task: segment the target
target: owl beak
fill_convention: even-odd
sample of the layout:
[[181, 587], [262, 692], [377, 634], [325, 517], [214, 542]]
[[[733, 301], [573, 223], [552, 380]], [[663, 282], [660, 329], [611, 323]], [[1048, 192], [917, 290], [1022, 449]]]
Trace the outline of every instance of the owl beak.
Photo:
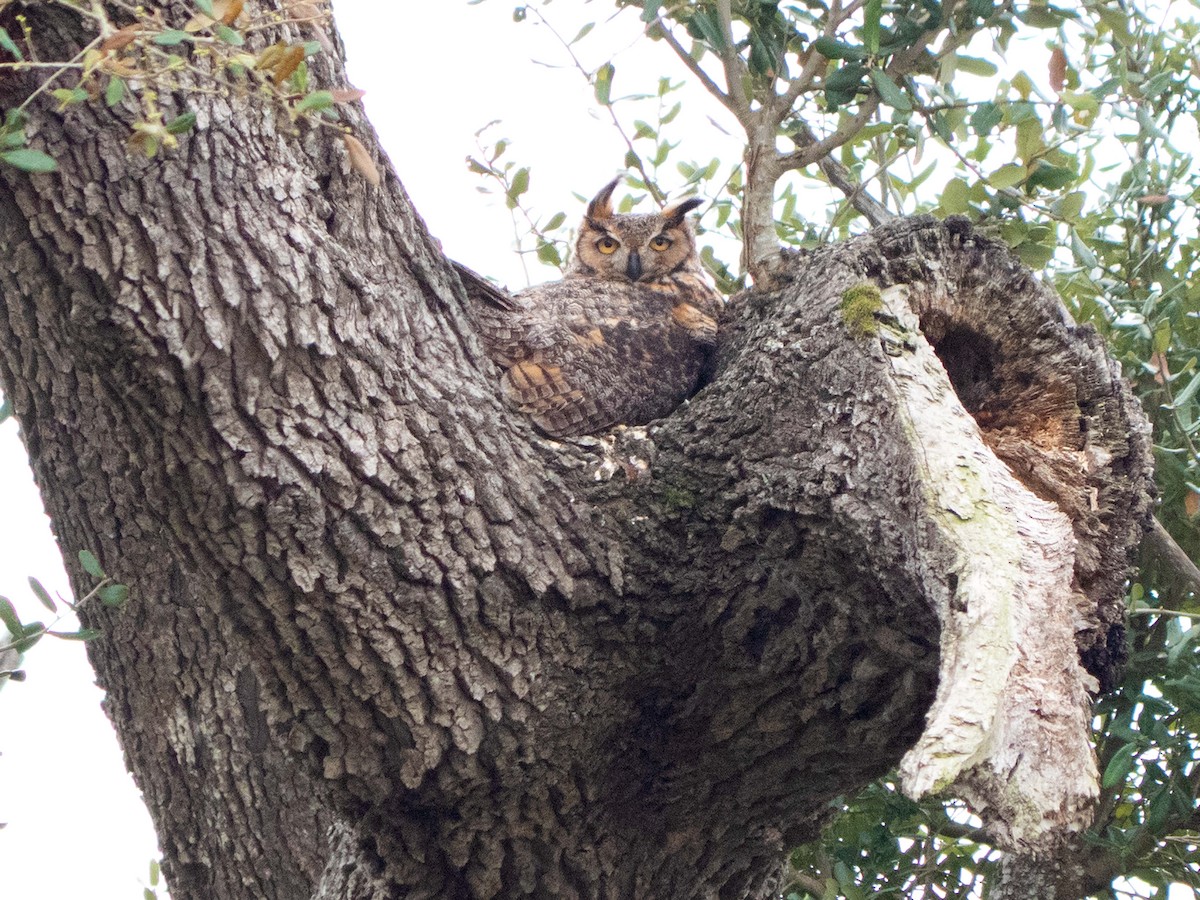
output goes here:
[[638, 251], [631, 251], [629, 254], [626, 267], [626, 275], [632, 281], [637, 281], [643, 273], [642, 262]]

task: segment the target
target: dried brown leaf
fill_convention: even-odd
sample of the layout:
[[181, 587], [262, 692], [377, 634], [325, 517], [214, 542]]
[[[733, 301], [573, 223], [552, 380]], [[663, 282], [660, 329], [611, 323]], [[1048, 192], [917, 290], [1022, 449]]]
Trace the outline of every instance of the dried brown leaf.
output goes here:
[[335, 54], [335, 48], [332, 41], [323, 27], [313, 22], [310, 26], [313, 36], [322, 47], [324, 51], [331, 54]]
[[1160, 351], [1155, 351], [1150, 358], [1150, 365], [1155, 370], [1154, 379], [1160, 385], [1165, 384], [1170, 375], [1168, 361], [1164, 353]]
[[284, 51], [288, 50], [288, 45], [284, 41], [279, 41], [265, 49], [260, 53], [254, 64], [254, 70], [263, 70], [272, 68], [278, 61]]
[[216, 24], [216, 20], [203, 13], [198, 12], [189, 19], [183, 26], [183, 31], [192, 34], [205, 30]]
[[306, 56], [304, 46], [289, 46], [283, 51], [279, 59], [271, 67], [273, 71], [272, 76], [273, 80], [276, 85], [282, 84], [299, 66]]
[[307, 22], [315, 38], [326, 52], [333, 53], [335, 49], [327, 33], [322, 26], [322, 21], [328, 17], [327, 13], [315, 3], [301, 1], [288, 4], [288, 12], [294, 19]]
[[363, 90], [354, 88], [343, 88], [330, 91], [335, 103], [343, 104], [352, 103], [362, 98], [367, 93]]
[[116, 57], [105, 61], [100, 68], [104, 73], [126, 79], [136, 78], [145, 74], [138, 67], [136, 60], [131, 57]]
[[1050, 84], [1055, 92], [1060, 94], [1064, 91], [1067, 71], [1067, 58], [1061, 47], [1055, 47], [1051, 54], [1048, 67]]
[[213, 0], [212, 7], [213, 9], [214, 23], [219, 22], [226, 25], [231, 25], [238, 15], [242, 10], [242, 0]]
[[344, 134], [343, 140], [352, 169], [360, 174], [373, 186], [378, 187], [381, 182], [381, 175], [365, 146], [354, 135]]
[[288, 8], [290, 15], [297, 19], [319, 19], [323, 15], [320, 9], [312, 3], [301, 0], [301, 2], [295, 2], [290, 4]]
[[134, 23], [117, 30], [100, 44], [98, 49], [102, 52], [117, 51], [122, 49], [134, 41], [142, 29], [141, 23]]
[[243, 10], [244, 6], [244, 0], [215, 0], [213, 7], [218, 17], [219, 21], [226, 25], [232, 25]]

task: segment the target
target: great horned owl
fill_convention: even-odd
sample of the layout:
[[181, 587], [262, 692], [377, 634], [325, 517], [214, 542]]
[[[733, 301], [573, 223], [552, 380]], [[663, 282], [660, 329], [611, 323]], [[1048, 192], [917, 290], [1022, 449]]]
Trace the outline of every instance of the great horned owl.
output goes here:
[[613, 180], [588, 204], [571, 264], [562, 280], [533, 287], [510, 297], [468, 271], [463, 273], [472, 302], [474, 317], [490, 357], [502, 368], [501, 392], [544, 431], [554, 437], [595, 433], [617, 424], [642, 424], [667, 415], [694, 393], [717, 336], [717, 317], [724, 300], [708, 281], [697, 256], [694, 233], [685, 216], [703, 201], [694, 198], [678, 201], [653, 214], [615, 214], [611, 198], [620, 179]]

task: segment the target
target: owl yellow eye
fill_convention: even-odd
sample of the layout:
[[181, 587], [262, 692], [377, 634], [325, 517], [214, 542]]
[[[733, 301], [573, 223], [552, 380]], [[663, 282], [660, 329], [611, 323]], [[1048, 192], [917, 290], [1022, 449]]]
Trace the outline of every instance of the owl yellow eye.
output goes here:
[[649, 245], [653, 250], [661, 252], [664, 251], [670, 247], [672, 243], [672, 240], [662, 235], [658, 235], [650, 241]]
[[597, 241], [596, 246], [599, 251], [604, 254], [612, 254], [619, 247], [619, 242], [615, 239], [609, 236], [605, 236]]

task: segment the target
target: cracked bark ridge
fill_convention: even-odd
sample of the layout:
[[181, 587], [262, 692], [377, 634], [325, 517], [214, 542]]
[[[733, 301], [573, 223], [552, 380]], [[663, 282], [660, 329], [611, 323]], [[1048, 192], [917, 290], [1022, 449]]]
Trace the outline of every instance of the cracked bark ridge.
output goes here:
[[[127, 154], [121, 108], [33, 109], [28, 133], [60, 161], [59, 174], [29, 177], [0, 168], [0, 370], [65, 557], [86, 546], [132, 588], [134, 600], [120, 615], [96, 609], [87, 620], [105, 633], [88, 647], [126, 754], [160, 832], [174, 897], [413, 897], [769, 897], [786, 847], [815, 834], [832, 800], [893, 767], [921, 735], [957, 625], [964, 544], [939, 508], [905, 386], [926, 368], [909, 308], [940, 350], [966, 408], [1009, 456], [1020, 487], [1071, 524], [1074, 625], [1086, 650], [1102, 646], [1116, 577], [1145, 501], [1144, 434], [1097, 342], [1051, 310], [1016, 312], [1020, 273], [1009, 266], [997, 347], [1057, 349], [1068, 370], [1056, 410], [1071, 440], [1019, 452], [1018, 425], [999, 398], [1025, 380], [999, 353], [952, 352], [958, 311], [1001, 251], [956, 225], [909, 221], [793, 261], [791, 283], [742, 297], [712, 385], [656, 427], [566, 444], [544, 440], [497, 398], [495, 376], [467, 322], [465, 293], [392, 175], [376, 190], [349, 171], [338, 141], [254, 114], [237, 97], [163, 92], [165, 114], [194, 109], [198, 125], [176, 156], [147, 161]], [[848, 332], [842, 294], [865, 282], [906, 291], [876, 335]]]
[[922, 473], [930, 526], [950, 551], [938, 608], [942, 627], [940, 689], [925, 732], [900, 769], [905, 785], [914, 795], [950, 788], [973, 803], [999, 844], [1034, 859], [1052, 857], [1088, 825], [1098, 786], [1089, 738], [1090, 694], [1114, 681], [1122, 642], [1122, 590], [1130, 554], [1149, 515], [1151, 462], [1146, 421], [1093, 330], [1073, 327], [1060, 304], [1003, 246], [971, 231], [965, 221], [914, 220], [886, 225], [836, 251], [848, 274], [831, 280], [819, 253], [800, 264], [797, 289], [855, 294], [854, 278], [880, 289], [877, 325], [863, 328], [892, 361], [897, 406]]

